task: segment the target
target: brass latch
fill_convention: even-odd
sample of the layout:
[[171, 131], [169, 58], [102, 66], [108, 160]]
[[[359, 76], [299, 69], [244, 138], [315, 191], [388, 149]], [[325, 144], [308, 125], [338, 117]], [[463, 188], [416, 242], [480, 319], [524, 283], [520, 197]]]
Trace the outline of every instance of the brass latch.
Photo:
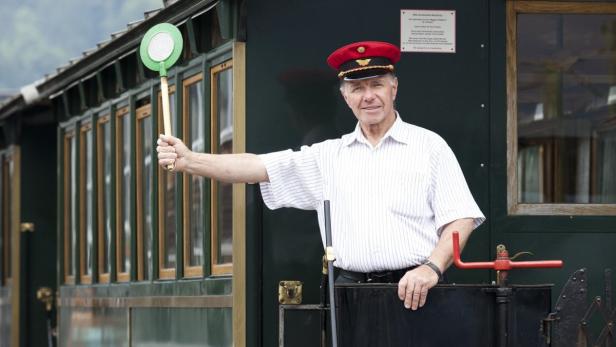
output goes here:
[[28, 222], [24, 222], [20, 224], [20, 231], [23, 232], [32, 232], [35, 230], [35, 226], [34, 223]]
[[40, 287], [37, 291], [36, 295], [38, 300], [45, 304], [45, 308], [47, 312], [51, 311], [52, 310], [53, 298], [53, 294], [51, 288], [47, 287]]
[[280, 281], [279, 284], [278, 298], [280, 304], [301, 304], [302, 300], [302, 281]]

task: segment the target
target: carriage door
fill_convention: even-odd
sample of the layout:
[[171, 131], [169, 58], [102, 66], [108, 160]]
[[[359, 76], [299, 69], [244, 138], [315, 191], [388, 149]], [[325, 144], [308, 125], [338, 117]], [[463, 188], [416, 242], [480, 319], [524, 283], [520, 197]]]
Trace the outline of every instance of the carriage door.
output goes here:
[[[55, 167], [56, 155], [56, 126], [24, 124], [19, 133], [20, 145], [11, 145], [0, 152], [0, 347], [21, 347], [48, 346], [50, 337], [47, 325], [52, 316], [53, 293], [56, 289], [56, 199]], [[37, 296], [45, 297], [47, 304], [41, 302]]]

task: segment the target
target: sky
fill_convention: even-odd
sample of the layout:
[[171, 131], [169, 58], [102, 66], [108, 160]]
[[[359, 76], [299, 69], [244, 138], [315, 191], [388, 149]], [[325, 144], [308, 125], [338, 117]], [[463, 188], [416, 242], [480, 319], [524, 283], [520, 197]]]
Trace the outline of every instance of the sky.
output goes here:
[[96, 43], [109, 39], [111, 33], [126, 29], [126, 24], [143, 18], [146, 11], [163, 7], [163, 0], [1, 0], [0, 5], [0, 23], [4, 23], [0, 33], [0, 96], [18, 93], [21, 87], [34, 82], [55, 71], [57, 67], [67, 64], [70, 59], [81, 56], [83, 51], [96, 47]]

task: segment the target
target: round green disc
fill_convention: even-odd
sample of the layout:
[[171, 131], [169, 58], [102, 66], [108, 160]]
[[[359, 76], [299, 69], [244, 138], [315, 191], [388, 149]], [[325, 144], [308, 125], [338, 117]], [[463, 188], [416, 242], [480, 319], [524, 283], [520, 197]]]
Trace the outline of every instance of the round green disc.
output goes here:
[[177, 61], [181, 54], [183, 45], [183, 40], [180, 32], [174, 25], [167, 23], [161, 23], [154, 26], [147, 31], [140, 44], [140, 57], [145, 66], [151, 70], [157, 71], [161, 72], [161, 76], [166, 76], [166, 71]]

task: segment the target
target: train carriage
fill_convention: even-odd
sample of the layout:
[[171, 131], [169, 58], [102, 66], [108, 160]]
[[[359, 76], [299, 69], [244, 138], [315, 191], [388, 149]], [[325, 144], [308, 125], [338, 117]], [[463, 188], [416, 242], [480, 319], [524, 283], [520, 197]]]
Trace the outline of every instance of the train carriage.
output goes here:
[[[163, 21], [178, 26], [184, 41], [179, 61], [169, 72], [172, 131], [196, 151], [219, 153], [265, 153], [314, 143], [353, 131], [355, 119], [339, 95], [337, 78], [324, 61], [333, 49], [357, 40], [383, 40], [401, 45], [404, 51], [396, 69], [400, 84], [396, 107], [404, 120], [439, 133], [454, 150], [473, 195], [488, 220], [472, 234], [463, 256], [469, 263], [496, 258], [496, 244], [505, 244], [511, 252], [530, 251], [525, 259], [563, 259], [563, 269], [510, 270], [508, 283], [523, 285], [553, 284], [548, 300], [542, 293], [538, 304], [554, 311], [571, 274], [583, 267], [588, 293], [605, 298], [594, 306], [605, 318], [592, 320], [591, 312], [571, 328], [590, 339], [615, 318], [611, 306], [611, 279], [604, 285], [604, 268], [615, 268], [616, 220], [616, 116], [613, 105], [616, 101], [616, 2], [477, 0], [426, 0], [371, 2], [252, 0], [163, 1], [161, 9], [145, 13], [143, 18], [0, 103], [0, 346], [280, 346], [314, 346], [320, 340], [319, 314], [286, 311], [288, 321], [279, 321], [281, 304], [288, 305], [281, 281], [300, 281], [301, 305], [319, 305], [323, 249], [314, 212], [286, 209], [271, 211], [263, 205], [258, 185], [228, 184], [163, 170], [156, 164], [156, 137], [163, 129], [161, 92], [157, 74], [146, 69], [139, 59], [139, 44], [147, 29]], [[461, 270], [453, 267], [447, 271], [448, 282], [472, 286], [491, 286], [496, 273], [486, 270]], [[536, 324], [541, 345], [557, 345], [540, 328], [550, 317]], [[581, 322], [590, 322], [598, 331], [586, 334]], [[477, 319], [476, 332], [494, 326]], [[497, 345], [497, 333], [490, 333], [487, 344]], [[613, 328], [604, 337], [606, 345], [613, 340]], [[583, 313], [594, 303], [580, 300]], [[281, 324], [289, 336], [279, 336]]]

